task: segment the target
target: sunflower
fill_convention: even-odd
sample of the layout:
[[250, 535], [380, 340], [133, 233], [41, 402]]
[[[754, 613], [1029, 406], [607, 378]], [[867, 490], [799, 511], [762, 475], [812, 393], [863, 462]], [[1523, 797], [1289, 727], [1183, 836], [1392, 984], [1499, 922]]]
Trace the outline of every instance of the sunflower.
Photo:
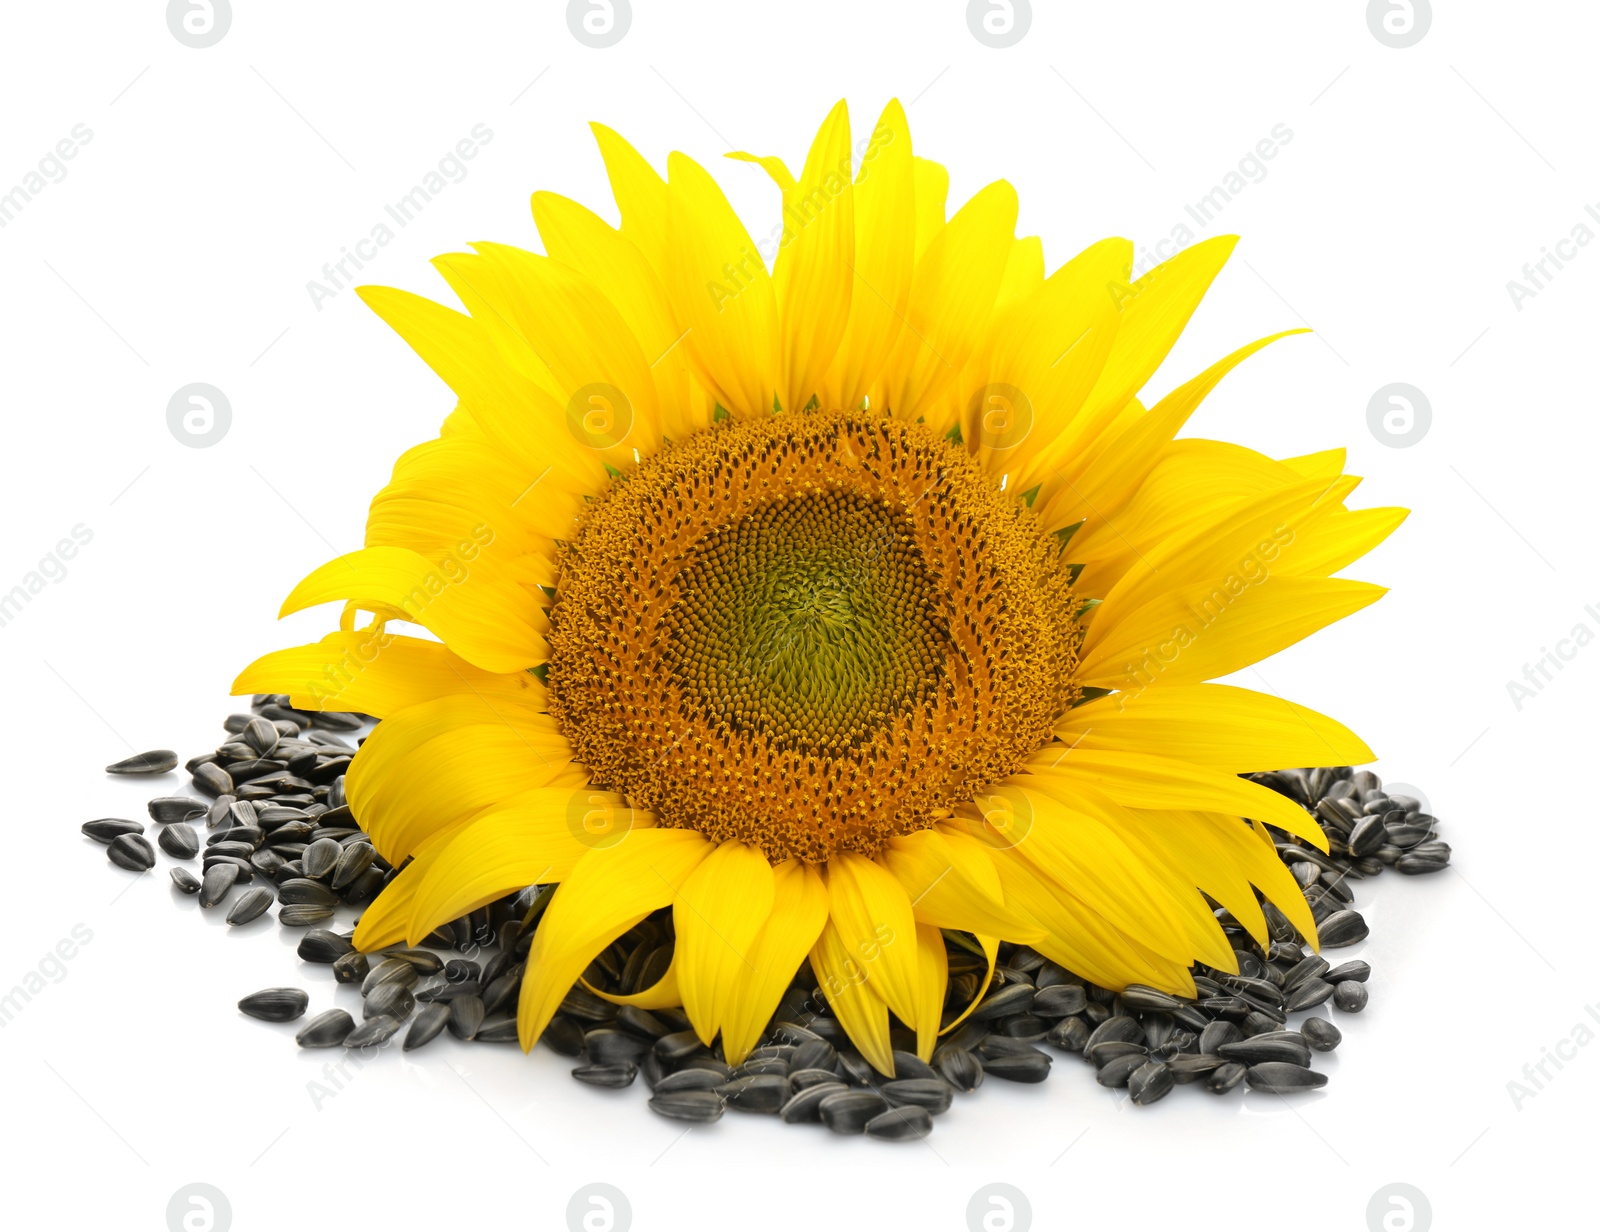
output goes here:
[[[677, 942], [660, 982], [614, 1002], [682, 1007], [698, 1035], [736, 1064], [756, 1045], [795, 973], [807, 961], [830, 1009], [872, 1066], [892, 1074], [891, 1016], [913, 1032], [924, 1059], [963, 1010], [947, 1010], [946, 934], [967, 934], [993, 968], [1000, 940], [1027, 944], [1095, 984], [1194, 994], [1193, 964], [1237, 971], [1217, 906], [1265, 942], [1264, 899], [1314, 941], [1316, 926], [1266, 827], [1325, 850], [1323, 832], [1299, 805], [1240, 776], [1273, 766], [1366, 763], [1373, 753], [1337, 721], [1277, 697], [1212, 682], [1374, 602], [1381, 588], [1331, 576], [1388, 536], [1404, 510], [1350, 510], [1342, 450], [1276, 460], [1233, 444], [1177, 436], [1215, 384], [1278, 335], [1247, 344], [1148, 406], [1139, 397], [1231, 252], [1233, 236], [1198, 243], [1134, 281], [1126, 239], [1098, 242], [1046, 277], [1039, 239], [1015, 237], [1015, 191], [996, 181], [946, 217], [947, 171], [915, 155], [902, 107], [894, 101], [854, 146], [843, 102], [827, 116], [796, 178], [779, 158], [744, 155], [777, 182], [783, 219], [771, 268], [706, 169], [674, 152], [664, 179], [614, 131], [594, 125], [622, 226], [545, 191], [531, 199], [545, 254], [485, 242], [434, 262], [466, 313], [393, 288], [360, 292], [458, 397], [438, 437], [405, 453], [371, 507], [364, 546], [315, 570], [288, 596], [283, 613], [343, 600], [339, 632], [256, 661], [235, 691], [290, 693], [294, 706], [368, 712], [382, 719], [348, 770], [348, 804], [380, 853], [400, 869], [357, 926], [361, 949], [409, 942], [520, 887], [557, 884], [532, 940], [518, 1006], [521, 1043], [530, 1049], [599, 952], [650, 914], [670, 907]], [[432, 638], [390, 632], [390, 621], [422, 626]]]

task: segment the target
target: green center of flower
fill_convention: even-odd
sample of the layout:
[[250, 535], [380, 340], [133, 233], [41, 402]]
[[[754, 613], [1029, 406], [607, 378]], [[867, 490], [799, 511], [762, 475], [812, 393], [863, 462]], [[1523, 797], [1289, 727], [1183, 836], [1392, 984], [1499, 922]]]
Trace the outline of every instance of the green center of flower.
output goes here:
[[672, 619], [665, 664], [710, 713], [732, 730], [763, 730], [784, 747], [831, 753], [858, 743], [906, 708], [918, 705], [939, 685], [949, 642], [932, 609], [928, 575], [906, 518], [883, 502], [853, 491], [827, 490], [771, 502], [701, 539], [679, 579], [679, 602]]

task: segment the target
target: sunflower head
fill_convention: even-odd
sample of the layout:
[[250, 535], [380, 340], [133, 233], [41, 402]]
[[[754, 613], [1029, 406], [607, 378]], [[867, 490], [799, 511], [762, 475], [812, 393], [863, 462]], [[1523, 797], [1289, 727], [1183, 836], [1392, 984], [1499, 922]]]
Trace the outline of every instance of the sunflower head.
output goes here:
[[[655, 985], [609, 996], [644, 1008], [682, 1004], [699, 1034], [736, 1063], [757, 1043], [797, 968], [808, 960], [832, 1013], [875, 1067], [892, 1073], [891, 1018], [911, 1028], [924, 1057], [971, 1004], [947, 1004], [946, 931], [962, 931], [993, 965], [1001, 939], [1026, 943], [1094, 983], [1193, 993], [1192, 963], [1237, 970], [1216, 907], [1264, 939], [1268, 897], [1313, 941], [1316, 928], [1265, 827], [1326, 843], [1303, 809], [1240, 775], [1273, 766], [1364, 763], [1371, 752], [1339, 723], [1279, 698], [1213, 682], [1372, 602], [1380, 588], [1332, 576], [1392, 532], [1403, 510], [1350, 510], [1341, 451], [1275, 461], [1243, 447], [1178, 435], [1223, 376], [1274, 338], [1249, 343], [1147, 406], [1140, 396], [1234, 246], [1231, 236], [1203, 242], [1134, 280], [1126, 240], [1096, 243], [1046, 276], [1040, 242], [1015, 236], [1016, 195], [998, 181], [947, 216], [945, 170], [916, 155], [898, 103], [857, 143], [842, 102], [825, 121], [797, 177], [780, 158], [747, 156], [775, 181], [782, 225], [771, 268], [707, 171], [674, 153], [665, 178], [611, 130], [596, 126], [622, 225], [549, 192], [533, 196], [543, 253], [487, 243], [436, 261], [465, 312], [382, 287], [362, 294], [458, 395], [440, 437], [405, 453], [371, 507], [365, 546], [311, 573], [283, 609], [344, 601], [338, 633], [258, 660], [235, 682], [238, 692], [289, 692], [296, 706], [369, 711], [383, 720], [353, 761], [345, 788], [356, 818], [399, 872], [360, 923], [356, 941], [366, 949], [412, 940], [523, 885], [560, 883], [534, 937], [518, 1013], [529, 1048], [594, 956], [650, 913], [670, 907], [676, 939], [671, 965]], [[395, 620], [424, 626], [427, 638], [389, 632]]]

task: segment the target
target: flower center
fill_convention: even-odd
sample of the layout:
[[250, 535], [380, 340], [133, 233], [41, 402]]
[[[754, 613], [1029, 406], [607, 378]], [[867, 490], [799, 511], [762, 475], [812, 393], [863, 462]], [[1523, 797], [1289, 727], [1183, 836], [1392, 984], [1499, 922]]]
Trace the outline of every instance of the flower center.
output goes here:
[[1000, 493], [967, 453], [919, 424], [818, 412], [719, 425], [671, 446], [614, 482], [561, 553], [547, 678], [551, 712], [596, 782], [623, 792], [668, 825], [758, 844], [774, 860], [795, 856], [819, 862], [841, 848], [874, 854], [890, 836], [922, 828], [1003, 776], [1051, 738], [1051, 723], [1080, 693], [1071, 678], [1081, 640], [1069, 578], [1056, 542], [1015, 499]]

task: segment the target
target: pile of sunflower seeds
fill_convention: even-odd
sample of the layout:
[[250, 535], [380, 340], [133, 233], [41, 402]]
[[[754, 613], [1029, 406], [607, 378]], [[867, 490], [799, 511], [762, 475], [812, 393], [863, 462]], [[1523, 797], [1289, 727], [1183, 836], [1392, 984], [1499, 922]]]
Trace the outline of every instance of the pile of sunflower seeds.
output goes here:
[[[577, 1062], [572, 1077], [590, 1085], [622, 1089], [644, 1078], [652, 1111], [672, 1119], [707, 1124], [733, 1109], [895, 1142], [925, 1137], [956, 1094], [974, 1092], [987, 1077], [1030, 1084], [1046, 1079], [1056, 1052], [1075, 1053], [1094, 1066], [1097, 1082], [1144, 1106], [1189, 1083], [1221, 1096], [1241, 1087], [1280, 1095], [1322, 1087], [1328, 1078], [1311, 1067], [1313, 1053], [1336, 1049], [1342, 1033], [1328, 1018], [1308, 1013], [1330, 1004], [1343, 1015], [1367, 1005], [1369, 965], [1359, 960], [1335, 964], [1311, 951], [1281, 910], [1263, 902], [1270, 938], [1260, 946], [1224, 908], [1215, 912], [1236, 953], [1237, 974], [1197, 964], [1192, 1000], [1135, 985], [1118, 992], [1094, 986], [1024, 945], [1006, 945], [983, 999], [924, 1063], [909, 1029], [893, 1027], [895, 1077], [879, 1075], [852, 1046], [804, 962], [755, 1050], [738, 1066], [727, 1065], [719, 1042], [704, 1046], [681, 1009], [620, 1008], [593, 992], [633, 994], [654, 984], [666, 970], [674, 950], [670, 908], [652, 914], [600, 953], [565, 999], [540, 1042]], [[553, 887], [529, 887], [438, 929], [417, 947], [358, 953], [348, 932], [330, 928], [338, 909], [368, 903], [397, 872], [366, 842], [343, 798], [343, 776], [366, 716], [294, 710], [285, 696], [259, 695], [250, 714], [229, 716], [227, 742], [185, 764], [198, 796], [160, 796], [148, 804], [175, 885], [206, 909], [225, 908], [229, 924], [249, 924], [278, 903], [278, 924], [305, 931], [297, 952], [305, 962], [330, 965], [336, 982], [361, 987], [361, 1023], [343, 1008], [324, 1009], [297, 1030], [301, 1046], [379, 1050], [398, 1038], [405, 1052], [424, 1046], [448, 1030], [457, 1040], [515, 1044], [516, 1008], [528, 947]], [[1350, 885], [1392, 867], [1414, 876], [1446, 868], [1451, 852], [1418, 799], [1385, 793], [1377, 775], [1345, 766], [1267, 772], [1246, 776], [1305, 806], [1329, 838], [1326, 856], [1273, 829], [1277, 851], [1303, 890], [1325, 950], [1354, 945], [1369, 935]], [[142, 873], [157, 863], [141, 822], [107, 818], [82, 826], [120, 867]], [[947, 932], [949, 975], [946, 1022], [959, 1017], [982, 987], [987, 963], [967, 937]], [[238, 1002], [244, 1014], [273, 1023], [297, 1022], [311, 1005], [304, 989], [261, 989]], [[157, 749], [106, 768], [114, 774], [163, 774], [177, 766], [176, 754]], [[197, 824], [204, 817], [209, 832], [202, 851]]]

